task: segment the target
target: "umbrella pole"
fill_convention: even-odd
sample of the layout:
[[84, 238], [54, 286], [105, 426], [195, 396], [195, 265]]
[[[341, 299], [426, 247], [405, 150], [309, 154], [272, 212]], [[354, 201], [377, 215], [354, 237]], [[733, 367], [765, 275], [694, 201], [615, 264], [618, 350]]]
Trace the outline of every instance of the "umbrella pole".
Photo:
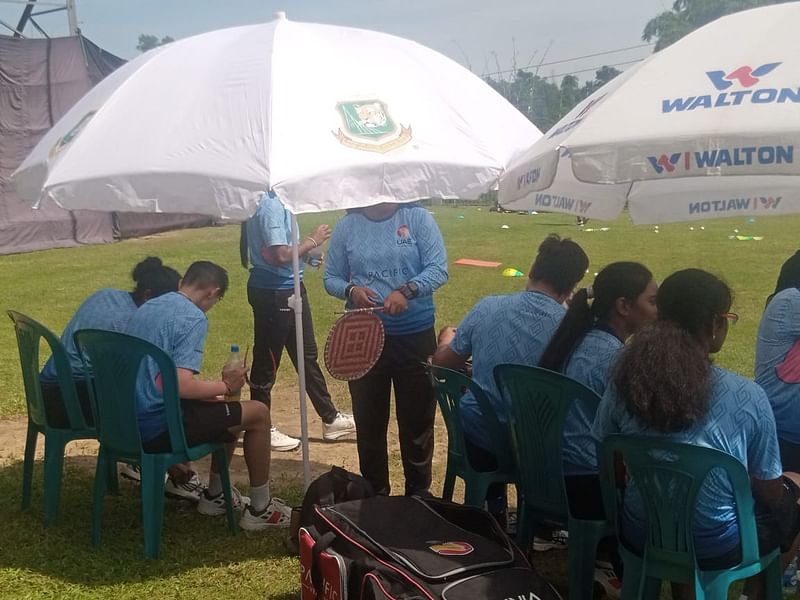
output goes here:
[[306, 391], [302, 316], [303, 304], [300, 288], [299, 259], [299, 231], [296, 214], [292, 214], [292, 258], [294, 293], [289, 303], [294, 313], [297, 356], [297, 368], [299, 388], [299, 399], [301, 430], [301, 441], [303, 457], [303, 467], [304, 491], [310, 486], [310, 465], [307, 416]]

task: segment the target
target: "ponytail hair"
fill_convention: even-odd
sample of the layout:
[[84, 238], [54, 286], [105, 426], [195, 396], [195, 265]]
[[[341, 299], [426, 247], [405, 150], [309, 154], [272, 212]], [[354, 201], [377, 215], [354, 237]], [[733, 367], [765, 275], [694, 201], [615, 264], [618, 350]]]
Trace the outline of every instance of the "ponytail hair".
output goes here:
[[160, 258], [156, 257], [148, 257], [135, 266], [132, 272], [132, 278], [135, 283], [134, 294], [141, 297], [144, 292], [149, 290], [151, 299], [169, 292], [177, 291], [181, 277], [179, 273], [174, 269], [163, 264]]
[[640, 331], [622, 352], [616, 366], [613, 378], [618, 395], [628, 411], [646, 426], [663, 433], [672, 433], [684, 431], [706, 416], [711, 385], [711, 363], [708, 353], [708, 342], [712, 335], [715, 319], [729, 310], [732, 302], [731, 290], [722, 280], [710, 273], [697, 269], [686, 269], [672, 274], [663, 281], [657, 294], [658, 320]]
[[580, 289], [572, 296], [567, 312], [545, 350], [539, 363], [539, 367], [562, 372], [570, 355], [588, 331], [598, 323], [609, 320], [615, 307], [617, 299], [622, 298], [634, 301], [643, 293], [653, 278], [652, 273], [644, 266], [635, 262], [616, 262], [608, 265], [598, 273], [592, 286]]

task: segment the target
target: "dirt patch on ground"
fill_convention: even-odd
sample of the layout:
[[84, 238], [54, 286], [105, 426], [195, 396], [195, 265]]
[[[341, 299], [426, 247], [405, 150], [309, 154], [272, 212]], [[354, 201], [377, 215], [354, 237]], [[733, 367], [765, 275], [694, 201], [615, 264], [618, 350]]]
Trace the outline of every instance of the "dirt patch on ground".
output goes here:
[[[312, 479], [330, 469], [330, 465], [337, 465], [354, 472], [359, 472], [355, 436], [349, 436], [334, 443], [322, 441], [322, 422], [308, 401], [310, 466]], [[23, 459], [27, 426], [27, 417], [0, 420], [0, 467]], [[300, 437], [300, 423], [297, 391], [288, 390], [273, 392], [272, 422], [283, 432], [296, 437]], [[303, 476], [302, 452], [298, 450], [291, 452], [272, 452], [272, 479], [281, 486], [302, 486]], [[446, 464], [447, 448], [446, 432], [441, 416], [437, 415], [435, 428], [436, 436], [434, 459], [434, 481], [432, 492], [439, 493]], [[402, 493], [403, 479], [396, 422], [392, 418], [389, 431], [390, 468], [393, 489]], [[66, 456], [86, 458], [77, 462], [93, 472], [98, 443], [92, 440], [80, 440], [68, 444], [66, 451]], [[235, 482], [247, 483], [247, 473], [242, 450], [239, 446], [231, 465], [231, 475]], [[200, 461], [198, 471], [204, 480], [207, 476], [207, 461]], [[40, 438], [37, 448], [37, 459], [42, 460], [45, 442]]]

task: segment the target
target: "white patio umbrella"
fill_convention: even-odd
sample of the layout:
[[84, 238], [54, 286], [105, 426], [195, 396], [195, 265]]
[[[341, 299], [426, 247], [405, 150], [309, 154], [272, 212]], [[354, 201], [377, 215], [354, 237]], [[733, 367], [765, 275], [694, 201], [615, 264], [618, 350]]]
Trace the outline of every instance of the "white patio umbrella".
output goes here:
[[800, 1], [739, 12], [716, 20], [636, 65], [598, 90], [563, 118], [511, 166], [501, 180], [498, 202], [505, 208], [548, 210], [604, 219], [616, 218], [627, 201], [634, 223], [656, 223], [742, 215], [768, 215], [800, 212], [800, 38], [796, 31], [800, 18]]
[[[20, 194], [38, 202], [54, 201], [67, 209], [194, 213], [238, 220], [249, 218], [263, 192], [271, 188], [293, 214], [360, 207], [386, 201], [405, 202], [428, 198], [473, 198], [492, 187], [512, 158], [542, 134], [522, 115], [478, 77], [451, 60], [419, 44], [390, 35], [350, 28], [290, 22], [281, 13], [271, 23], [219, 30], [174, 42], [146, 53], [117, 70], [88, 93], [48, 132], [14, 174]], [[304, 369], [298, 362], [305, 482], [309, 477]], [[303, 352], [297, 243], [293, 259], [298, 352]]]

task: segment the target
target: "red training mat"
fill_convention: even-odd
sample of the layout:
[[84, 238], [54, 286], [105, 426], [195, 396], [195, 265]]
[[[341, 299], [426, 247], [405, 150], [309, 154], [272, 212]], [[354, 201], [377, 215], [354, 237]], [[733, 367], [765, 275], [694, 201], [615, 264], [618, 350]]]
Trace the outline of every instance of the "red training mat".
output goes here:
[[361, 378], [373, 367], [380, 357], [384, 346], [384, 331], [382, 321], [376, 314], [369, 312], [352, 312], [344, 315], [337, 320], [327, 338], [324, 353], [325, 366], [334, 378], [347, 381]]

